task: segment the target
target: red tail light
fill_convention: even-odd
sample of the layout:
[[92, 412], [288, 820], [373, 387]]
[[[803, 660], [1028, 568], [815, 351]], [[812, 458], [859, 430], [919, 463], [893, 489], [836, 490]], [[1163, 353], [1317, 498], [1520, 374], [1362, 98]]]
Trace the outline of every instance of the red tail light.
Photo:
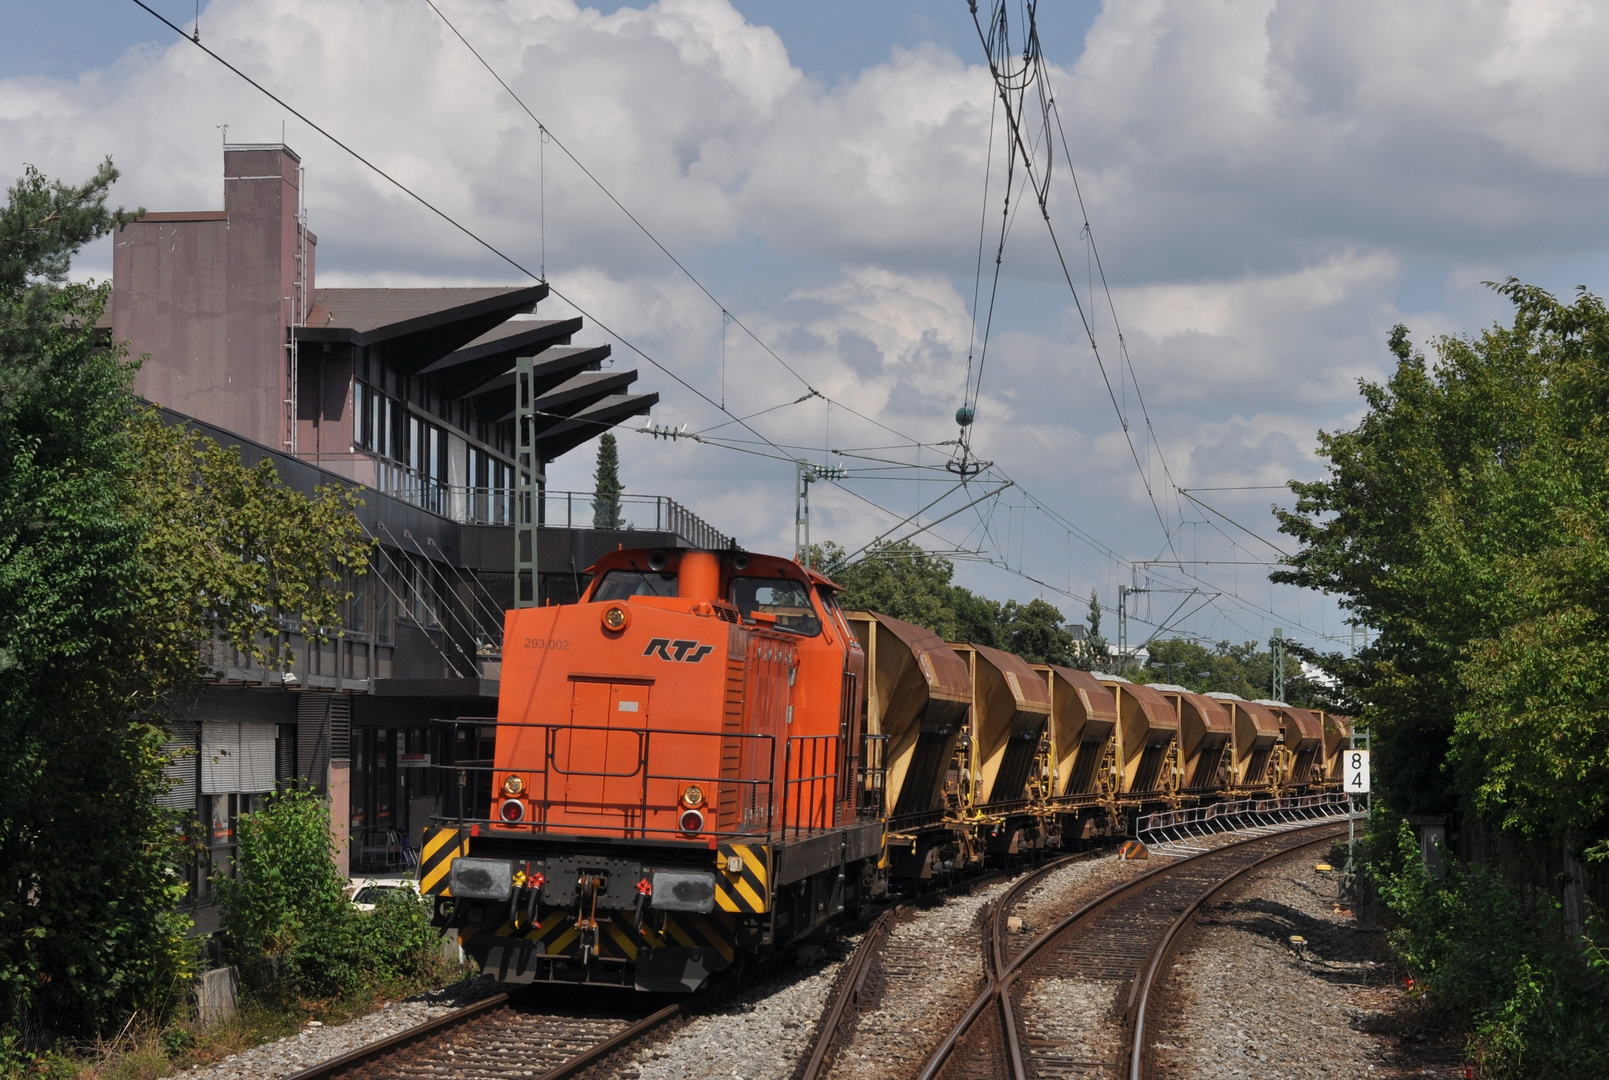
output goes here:
[[691, 835], [701, 832], [704, 827], [704, 815], [698, 809], [686, 809], [681, 814], [679, 820], [680, 829], [685, 833]]
[[518, 822], [523, 820], [525, 812], [523, 802], [518, 799], [506, 799], [501, 804], [500, 815], [505, 822]]

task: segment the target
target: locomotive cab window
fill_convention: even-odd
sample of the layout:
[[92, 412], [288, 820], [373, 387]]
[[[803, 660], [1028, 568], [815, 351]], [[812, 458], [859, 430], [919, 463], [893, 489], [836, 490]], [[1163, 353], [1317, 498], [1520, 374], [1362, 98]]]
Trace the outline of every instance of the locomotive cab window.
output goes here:
[[744, 618], [748, 618], [756, 611], [776, 616], [776, 629], [804, 636], [815, 636], [821, 632], [820, 622], [811, 601], [809, 586], [803, 582], [782, 578], [734, 578], [732, 584], [732, 600]]
[[636, 596], [673, 597], [677, 595], [678, 582], [677, 575], [673, 573], [640, 572], [633, 570], [612, 570], [605, 574], [593, 594], [592, 601], [621, 600]]

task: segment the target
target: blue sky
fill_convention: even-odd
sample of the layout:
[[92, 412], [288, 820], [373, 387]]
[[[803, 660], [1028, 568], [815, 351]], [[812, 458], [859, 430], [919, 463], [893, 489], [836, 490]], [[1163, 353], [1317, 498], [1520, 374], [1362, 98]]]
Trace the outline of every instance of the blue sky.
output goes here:
[[[944, 4], [931, 0], [822, 0], [742, 0], [734, 5], [748, 20], [775, 28], [787, 45], [791, 60], [809, 76], [831, 83], [887, 59], [891, 47], [935, 43], [956, 51], [976, 48], [975, 34], [964, 3]], [[40, 75], [71, 79], [86, 69], [110, 66], [132, 45], [166, 42], [172, 34], [129, 0], [0, 0], [0, 14], [9, 30], [0, 40], [0, 75]], [[1045, 49], [1069, 55], [1081, 49], [1082, 36], [1100, 5], [1084, 0], [1065, 0], [1045, 5], [1039, 16]], [[194, 25], [199, 7], [192, 1], [147, 0], [150, 6], [187, 30]], [[628, 4], [616, 2], [588, 5], [609, 14]]]
[[[1482, 282], [1514, 274], [1563, 292], [1581, 282], [1601, 291], [1609, 245], [1609, 121], [1603, 114], [1609, 25], [1594, 6], [1561, 2], [1242, 0], [1047, 3], [1040, 37], [1130, 357], [1123, 365], [1105, 296], [1097, 295], [1096, 333], [1142, 463], [1136, 467], [1036, 211], [1020, 212], [1008, 238], [975, 445], [1016, 487], [918, 537], [963, 551], [961, 580], [995, 597], [1044, 595], [1075, 617], [1092, 587], [1111, 605], [1118, 584], [1150, 584], [1142, 619], [1166, 615], [1181, 583], [1209, 602], [1181, 629], [1213, 639], [1265, 638], [1276, 624], [1301, 640], [1347, 637], [1333, 602], [1266, 583], [1275, 545], [1267, 485], [1319, 475], [1314, 433], [1356, 421], [1356, 380], [1386, 374], [1385, 335], [1400, 320], [1422, 341], [1478, 328], [1504, 311]], [[697, 0], [578, 7], [567, 0], [438, 0], [551, 128], [747, 325], [828, 397], [785, 407], [754, 422], [768, 440], [818, 460], [840, 449], [935, 466], [966, 376], [979, 216], [998, 221], [1001, 155], [988, 153], [993, 91], [965, 3]], [[615, 350], [662, 399], [654, 422], [706, 430], [726, 419], [664, 372], [721, 394], [721, 315], [576, 169], [558, 158], [419, 0], [216, 0], [201, 11], [202, 38], [481, 233], [534, 263], [545, 242], [549, 276], [664, 366]], [[513, 283], [518, 276], [425, 215], [125, 0], [29, 3], [0, 2], [0, 164], [73, 177], [111, 152], [124, 172], [118, 198], [159, 210], [220, 205], [219, 125], [240, 141], [286, 138], [304, 157], [321, 284]], [[627, 488], [677, 497], [754, 549], [786, 550], [792, 539], [792, 467], [763, 446], [670, 445], [625, 433], [622, 450]], [[857, 548], [939, 493], [942, 468], [817, 488], [815, 534]], [[755, 343], [728, 332], [725, 389], [733, 413], [791, 402], [804, 389]], [[1085, 294], [1090, 254], [1064, 166], [1055, 167], [1051, 218]], [[554, 466], [554, 487], [587, 484], [586, 448]], [[1262, 537], [1253, 541], [1175, 489], [1216, 488], [1209, 503]], [[153, 0], [153, 6], [188, 27], [195, 3]], [[85, 251], [79, 272], [105, 274], [110, 249]], [[922, 519], [950, 512], [974, 493], [958, 491]], [[545, 237], [532, 209], [547, 203]]]

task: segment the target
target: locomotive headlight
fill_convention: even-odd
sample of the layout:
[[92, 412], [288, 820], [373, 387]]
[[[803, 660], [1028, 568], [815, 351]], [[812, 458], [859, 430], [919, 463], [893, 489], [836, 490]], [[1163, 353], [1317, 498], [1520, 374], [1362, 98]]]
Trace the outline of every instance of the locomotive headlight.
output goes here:
[[524, 791], [525, 786], [522, 778], [516, 774], [511, 774], [503, 781], [502, 790], [504, 795], [510, 797], [518, 796]]
[[602, 623], [606, 630], [618, 632], [626, 628], [629, 624], [629, 613], [623, 605], [614, 604], [606, 608], [602, 615]]
[[699, 786], [695, 784], [687, 786], [682, 794], [681, 800], [684, 805], [690, 808], [700, 807], [704, 801], [704, 794]]

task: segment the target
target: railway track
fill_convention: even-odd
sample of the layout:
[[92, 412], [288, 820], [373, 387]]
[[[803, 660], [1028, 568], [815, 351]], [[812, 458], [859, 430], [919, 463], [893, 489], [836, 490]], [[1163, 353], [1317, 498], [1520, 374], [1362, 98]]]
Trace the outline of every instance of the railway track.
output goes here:
[[[492, 1080], [558, 1080], [578, 1076], [622, 1048], [650, 1036], [673, 1019], [709, 1002], [709, 994], [675, 1002], [634, 1020], [609, 1013], [544, 1007], [544, 987], [525, 994], [498, 994], [293, 1074], [285, 1080], [441, 1080], [442, 1076]], [[865, 946], [886, 934], [899, 908], [886, 910], [871, 923], [855, 959], [863, 964], [874, 950]], [[942, 891], [971, 890], [1001, 875], [998, 871]], [[615, 996], [619, 1012], [641, 1003], [638, 995]], [[842, 1012], [848, 999], [840, 997], [837, 1008]], [[1058, 865], [1078, 856], [1057, 859]]]
[[499, 994], [294, 1074], [286, 1080], [419, 1080], [469, 1076], [479, 1080], [558, 1080], [574, 1076], [624, 1046], [648, 1036], [682, 1011], [682, 1003], [674, 1003], [633, 1020], [575, 1009], [547, 1009], [539, 999]]
[[[1121, 1077], [1130, 1072], [1130, 1048], [1142, 1045], [1146, 1002], [1167, 957], [1198, 906], [1255, 867], [1339, 835], [1335, 823], [1323, 821], [1256, 835], [1183, 858], [1110, 889], [1031, 936], [1008, 930], [1010, 915], [1035, 889], [1070, 860], [1055, 860], [1022, 877], [990, 905], [983, 920], [984, 985], [921, 1065], [917, 1080], [937, 1080], [941, 1077], [1068, 1078]], [[890, 912], [864, 937], [840, 982], [799, 1080], [818, 1080], [832, 1073], [834, 1048], [855, 1014], [868, 975], [887, 946]], [[1064, 1009], [1043, 1003], [1040, 996], [1069, 988], [1085, 997], [1085, 1008]]]
[[[1322, 822], [1271, 833], [1265, 832], [1167, 864], [1104, 892], [1036, 934], [1011, 933], [1008, 918], [1051, 874], [1084, 857], [1064, 855], [1022, 875], [984, 909], [984, 986], [934, 1049], [928, 1049], [917, 1080], [952, 1076], [1029, 1077], [1140, 1077], [1144, 1057], [1132, 1051], [1144, 1045], [1147, 1000], [1189, 919], [1210, 897], [1262, 864], [1337, 835], [1332, 822]], [[679, 1001], [638, 1016], [554, 1004], [550, 993], [499, 994], [294, 1074], [289, 1080], [437, 1080], [445, 1076], [548, 1080], [577, 1076], [622, 1048], [651, 1036], [694, 1003]], [[920, 972], [921, 958], [907, 955], [889, 941], [900, 908], [883, 911], [867, 930], [844, 971], [798, 1075], [801, 1080], [818, 1080], [831, 1074], [840, 1036], [852, 1026], [874, 967]], [[1080, 982], [1107, 987], [1111, 1007], [1081, 1021], [1111, 1028], [1112, 1014], [1124, 1022], [1101, 1054], [1066, 1037], [1067, 1016], [1034, 1005], [1037, 984], [1074, 973]], [[611, 1004], [641, 1007], [639, 998], [628, 996]]]

